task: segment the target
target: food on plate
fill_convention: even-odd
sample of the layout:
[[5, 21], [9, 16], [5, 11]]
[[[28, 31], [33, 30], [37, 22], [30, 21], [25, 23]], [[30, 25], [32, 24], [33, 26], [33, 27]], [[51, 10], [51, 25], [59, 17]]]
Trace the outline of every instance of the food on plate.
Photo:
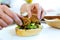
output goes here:
[[40, 23], [40, 21], [37, 17], [36, 15], [32, 15], [32, 16], [33, 17], [29, 18], [26, 16], [25, 16], [22, 18], [21, 19], [23, 23], [23, 25], [21, 26], [17, 25], [16, 30], [16, 34], [20, 36], [30, 36], [35, 35], [39, 33], [41, 31], [42, 27]]

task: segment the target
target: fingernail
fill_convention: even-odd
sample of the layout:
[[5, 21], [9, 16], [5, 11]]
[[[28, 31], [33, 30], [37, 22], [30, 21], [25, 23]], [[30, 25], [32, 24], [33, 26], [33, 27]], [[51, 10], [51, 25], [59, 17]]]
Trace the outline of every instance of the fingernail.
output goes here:
[[20, 22], [20, 25], [22, 25], [22, 22]]
[[20, 20], [18, 24], [19, 25], [21, 26], [22, 25], [22, 21]]
[[31, 18], [32, 15], [29, 15], [28, 18]]

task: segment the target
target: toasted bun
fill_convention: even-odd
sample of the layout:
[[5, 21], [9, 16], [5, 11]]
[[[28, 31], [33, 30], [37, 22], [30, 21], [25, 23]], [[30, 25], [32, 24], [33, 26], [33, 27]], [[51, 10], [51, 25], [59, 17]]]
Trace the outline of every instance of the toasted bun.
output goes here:
[[26, 30], [24, 29], [20, 29], [16, 28], [15, 31], [16, 29], [16, 34], [19, 36], [32, 36], [38, 34], [41, 30], [43, 28], [31, 29]]
[[48, 19], [45, 20], [48, 25], [52, 27], [60, 29], [60, 19], [56, 19], [58, 18], [51, 20], [46, 20]]

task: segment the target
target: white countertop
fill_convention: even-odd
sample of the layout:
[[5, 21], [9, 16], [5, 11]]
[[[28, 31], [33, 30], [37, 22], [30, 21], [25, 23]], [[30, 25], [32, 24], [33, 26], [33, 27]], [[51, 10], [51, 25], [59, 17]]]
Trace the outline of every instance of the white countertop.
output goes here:
[[0, 40], [60, 40], [60, 30], [58, 29], [51, 28], [51, 27], [46, 24], [42, 23], [43, 28], [41, 32], [37, 35], [28, 37], [21, 37], [16, 35], [15, 31], [15, 27], [16, 25], [15, 24], [8, 27], [2, 30], [0, 30]]

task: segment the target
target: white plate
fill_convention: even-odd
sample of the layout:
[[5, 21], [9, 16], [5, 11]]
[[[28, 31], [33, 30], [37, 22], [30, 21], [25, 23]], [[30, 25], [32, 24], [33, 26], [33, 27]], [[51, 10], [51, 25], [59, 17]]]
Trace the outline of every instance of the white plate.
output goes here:
[[60, 30], [58, 29], [51, 28], [51, 27], [46, 24], [42, 23], [43, 28], [41, 32], [37, 35], [28, 37], [21, 37], [16, 35], [15, 31], [15, 27], [16, 25], [15, 24], [3, 29], [4, 30], [0, 30], [0, 40], [60, 40]]

